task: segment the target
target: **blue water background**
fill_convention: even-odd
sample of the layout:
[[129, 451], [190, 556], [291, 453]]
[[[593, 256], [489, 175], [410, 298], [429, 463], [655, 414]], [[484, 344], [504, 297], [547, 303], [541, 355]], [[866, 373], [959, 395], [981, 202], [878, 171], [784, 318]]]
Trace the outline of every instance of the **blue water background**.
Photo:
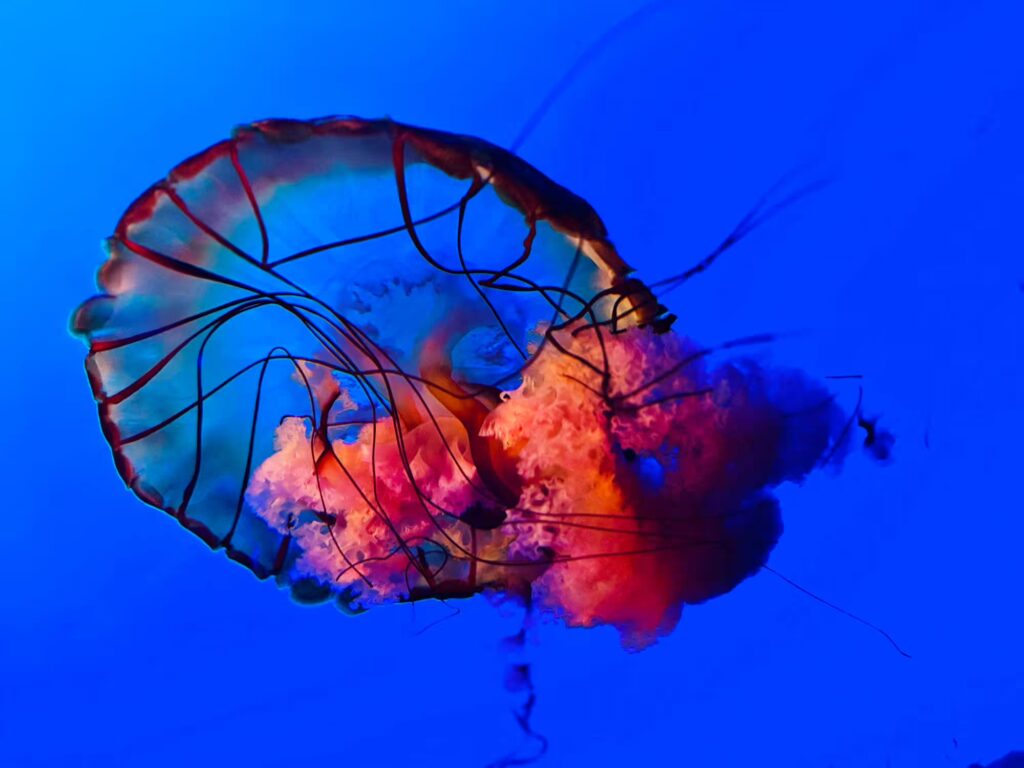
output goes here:
[[[613, 631], [540, 627], [528, 649], [538, 694], [533, 726], [551, 740], [546, 766], [782, 766], [786, 768], [964, 766], [1024, 747], [1024, 504], [1021, 500], [1024, 418], [1024, 242], [1024, 58], [1019, 50], [1022, 12], [1017, 2], [697, 2], [670, 3], [624, 31], [588, 62], [520, 150], [524, 157], [596, 205], [625, 258], [648, 280], [680, 272], [710, 250], [773, 183], [792, 169], [835, 180], [828, 189], [790, 209], [669, 299], [681, 330], [706, 343], [764, 331], [801, 331], [768, 354], [818, 374], [863, 374], [865, 408], [897, 435], [894, 461], [884, 468], [857, 453], [843, 469], [782, 490], [786, 532], [770, 563], [786, 576], [888, 630], [914, 657], [908, 662], [879, 636], [764, 573], [708, 605], [688, 609], [675, 633], [641, 654], [625, 653]], [[545, 93], [594, 41], [640, 5], [623, 2], [386, 3], [316, 2], [6, 3], [0, 7], [0, 204], [4, 264], [2, 586], [0, 593], [0, 766], [475, 766], [515, 748], [521, 737], [509, 713], [499, 641], [518, 625], [480, 600], [460, 605], [461, 614], [424, 631], [446, 609], [391, 607], [348, 619], [329, 607], [301, 608], [124, 491], [102, 439], [82, 368], [83, 347], [65, 331], [69, 312], [92, 291], [104, 239], [130, 200], [180, 160], [225, 136], [234, 124], [270, 116], [380, 115], [509, 143]], [[852, 408], [857, 384], [836, 382], [843, 403]]]

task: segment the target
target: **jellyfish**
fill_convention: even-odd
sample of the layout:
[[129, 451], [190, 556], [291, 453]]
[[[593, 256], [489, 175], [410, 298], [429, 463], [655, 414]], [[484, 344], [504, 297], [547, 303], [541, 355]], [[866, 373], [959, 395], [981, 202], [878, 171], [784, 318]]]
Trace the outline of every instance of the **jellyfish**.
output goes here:
[[75, 311], [71, 328], [87, 342], [86, 371], [117, 470], [134, 494], [263, 579], [273, 578], [301, 602], [333, 601], [347, 612], [427, 599], [454, 600], [480, 595], [526, 605], [571, 627], [614, 626], [627, 648], [642, 649], [674, 629], [684, 607], [727, 593], [764, 566], [783, 529], [775, 490], [841, 455], [851, 421], [824, 385], [799, 371], [769, 367], [746, 353], [771, 337], [753, 336], [708, 347], [693, 340], [619, 254], [594, 208], [514, 154], [476, 138], [382, 120], [334, 117], [308, 121], [271, 119], [237, 128], [231, 137], [182, 162], [130, 205], [107, 242], [96, 294]]

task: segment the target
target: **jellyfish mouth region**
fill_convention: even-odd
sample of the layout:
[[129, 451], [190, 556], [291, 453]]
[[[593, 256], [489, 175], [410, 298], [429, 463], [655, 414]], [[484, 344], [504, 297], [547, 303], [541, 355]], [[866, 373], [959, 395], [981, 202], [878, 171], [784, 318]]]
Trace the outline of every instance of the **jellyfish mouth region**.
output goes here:
[[827, 392], [799, 373], [766, 369], [746, 360], [709, 368], [703, 351], [677, 334], [640, 326], [609, 335], [579, 323], [548, 332], [513, 390], [500, 393], [456, 379], [444, 354], [450, 342], [424, 345], [416, 397], [396, 409], [396, 415], [363, 426], [354, 440], [329, 440], [300, 419], [286, 419], [277, 430], [274, 453], [255, 471], [248, 501], [269, 524], [299, 545], [298, 573], [348, 597], [354, 607], [428, 598], [456, 598], [481, 593], [524, 600], [571, 626], [613, 625], [627, 647], [642, 648], [673, 629], [684, 606], [724, 594], [761, 568], [782, 532], [779, 507], [770, 490], [783, 481], [801, 481], [830, 450], [844, 420]]
[[313, 580], [344, 597], [355, 610], [392, 602], [468, 597], [486, 590], [513, 590], [512, 577], [502, 566], [511, 539], [504, 527], [506, 512], [489, 497], [473, 464], [465, 428], [454, 416], [436, 415], [430, 421], [411, 426], [383, 418], [362, 428], [354, 441], [335, 440], [329, 443], [311, 431], [306, 419], [287, 418], [275, 432], [275, 451], [256, 471], [248, 493], [250, 504], [264, 520], [298, 546], [300, 554], [293, 565], [292, 580]]

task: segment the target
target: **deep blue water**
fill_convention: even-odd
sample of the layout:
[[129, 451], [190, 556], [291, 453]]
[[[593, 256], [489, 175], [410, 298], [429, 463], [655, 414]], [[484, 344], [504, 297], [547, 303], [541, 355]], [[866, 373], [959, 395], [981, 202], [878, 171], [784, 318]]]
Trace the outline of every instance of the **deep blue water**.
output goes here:
[[[538, 696], [533, 725], [551, 741], [545, 765], [828, 766], [966, 766], [1024, 748], [1024, 513], [1020, 497], [1024, 422], [1024, 148], [1024, 63], [1018, 2], [677, 2], [650, 13], [589, 58], [520, 150], [525, 158], [596, 205], [623, 255], [648, 279], [674, 274], [705, 255], [774, 182], [797, 167], [834, 183], [789, 209], [669, 299], [680, 329], [706, 343], [764, 331], [802, 331], [769, 353], [817, 374], [863, 374], [865, 405], [897, 438], [892, 464], [882, 467], [858, 453], [843, 468], [782, 491], [786, 531], [770, 562], [780, 573], [887, 630], [914, 657], [908, 661], [876, 634], [765, 573], [718, 600], [688, 609], [675, 633], [641, 654], [624, 653], [613, 631], [543, 626], [529, 649]], [[444, 609], [390, 607], [351, 619], [328, 607], [303, 609], [123, 490], [101, 435], [82, 368], [84, 349], [66, 330], [69, 313], [92, 290], [101, 244], [130, 200], [180, 160], [227, 135], [232, 125], [269, 116], [380, 115], [510, 143], [546, 92], [594, 41], [640, 5], [623, 2], [389, 4], [208, 2], [30, 3], [13, 0], [0, 7], [5, 292], [3, 590], [0, 594], [0, 766], [353, 765], [481, 766], [518, 745], [497, 641], [517, 626], [480, 600], [461, 605], [461, 615], [423, 631]], [[850, 408], [857, 389], [836, 384]]]

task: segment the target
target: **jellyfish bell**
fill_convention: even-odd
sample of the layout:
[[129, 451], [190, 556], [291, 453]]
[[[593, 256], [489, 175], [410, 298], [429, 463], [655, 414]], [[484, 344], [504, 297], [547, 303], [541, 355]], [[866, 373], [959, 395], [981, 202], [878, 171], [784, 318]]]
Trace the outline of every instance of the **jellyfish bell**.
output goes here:
[[683, 606], [725, 593], [762, 567], [783, 529], [773, 487], [805, 477], [843, 439], [843, 416], [826, 390], [798, 372], [771, 370], [744, 359], [714, 365], [716, 349], [700, 347], [673, 328], [673, 318], [616, 251], [590, 205], [517, 157], [482, 140], [380, 120], [332, 118], [310, 121], [270, 120], [239, 128], [232, 137], [183, 162], [130, 206], [115, 229], [98, 280], [101, 293], [78, 308], [71, 325], [89, 346], [86, 368], [118, 472], [140, 499], [173, 515], [182, 525], [262, 578], [274, 577], [302, 601], [333, 599], [349, 611], [417, 599], [468, 597], [480, 593], [524, 599], [573, 626], [613, 625], [630, 647], [643, 647], [675, 626]]

